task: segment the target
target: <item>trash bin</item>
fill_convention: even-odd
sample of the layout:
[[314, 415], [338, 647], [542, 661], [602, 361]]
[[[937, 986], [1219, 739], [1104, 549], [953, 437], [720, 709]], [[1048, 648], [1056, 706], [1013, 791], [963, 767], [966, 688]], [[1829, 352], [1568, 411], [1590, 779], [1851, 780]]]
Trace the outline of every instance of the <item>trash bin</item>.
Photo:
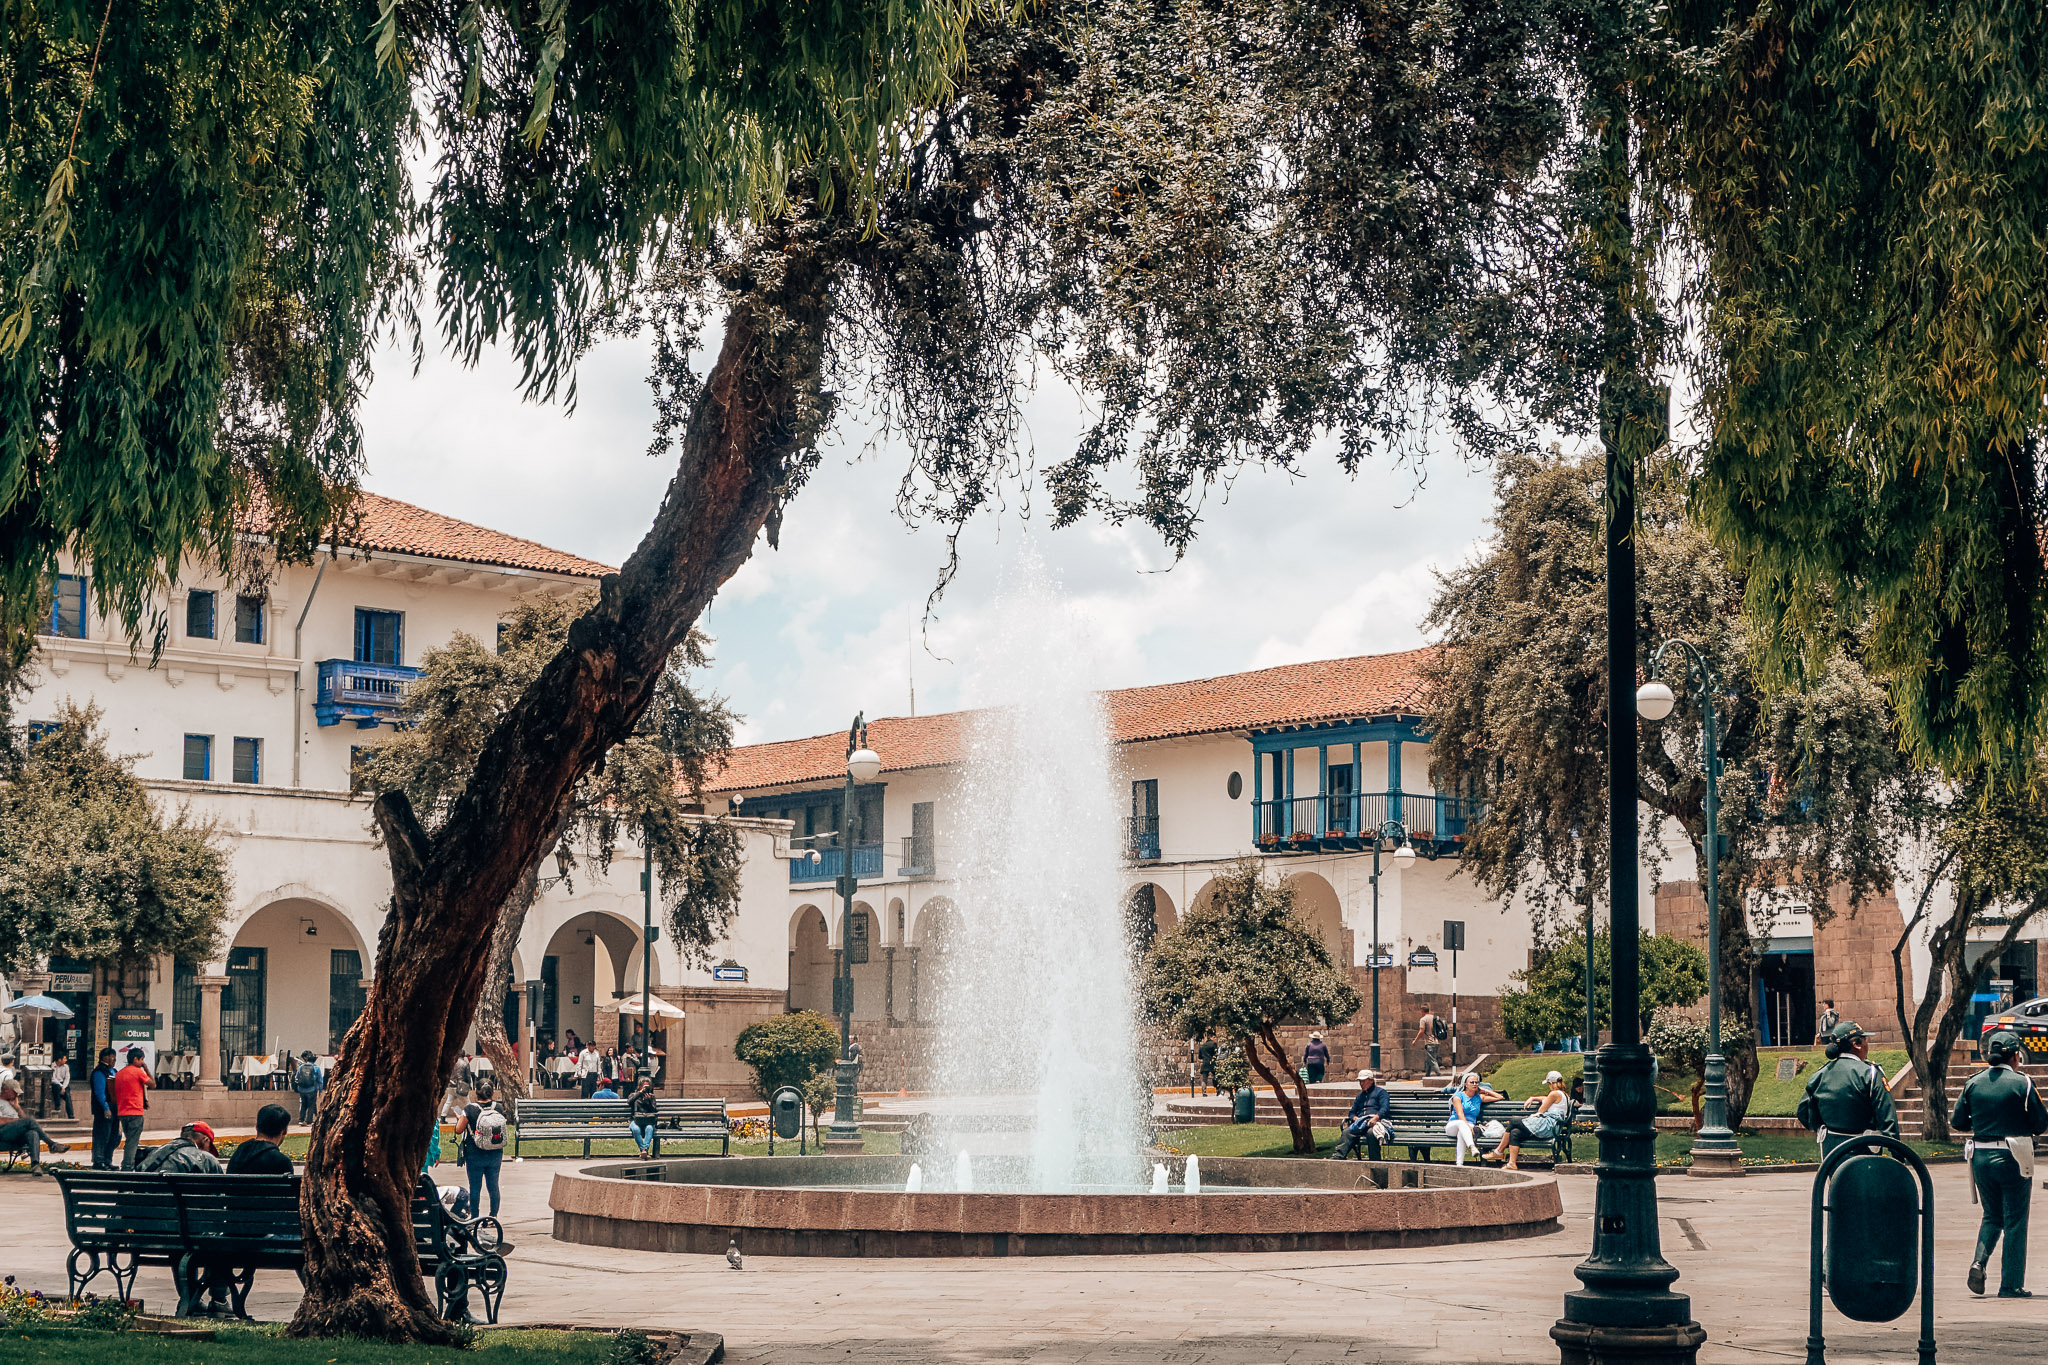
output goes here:
[[1236, 1124], [1249, 1124], [1255, 1120], [1255, 1102], [1256, 1092], [1249, 1086], [1238, 1089], [1235, 1093], [1233, 1119]]

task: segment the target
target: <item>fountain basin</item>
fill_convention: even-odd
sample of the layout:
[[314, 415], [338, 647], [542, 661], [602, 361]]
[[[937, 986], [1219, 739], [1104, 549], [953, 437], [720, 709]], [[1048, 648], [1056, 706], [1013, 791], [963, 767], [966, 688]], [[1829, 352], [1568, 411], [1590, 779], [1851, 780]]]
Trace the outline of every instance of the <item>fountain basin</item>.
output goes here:
[[[912, 1159], [889, 1156], [824, 1156], [807, 1158], [751, 1157], [608, 1163], [556, 1175], [552, 1189], [553, 1235], [561, 1241], [653, 1251], [718, 1254], [733, 1240], [749, 1255], [868, 1256], [990, 1256], [1336, 1250], [1436, 1245], [1538, 1235], [1556, 1230], [1563, 1208], [1555, 1180], [1546, 1174], [1406, 1163], [1257, 1158], [1204, 1160], [1201, 1193], [1045, 1193], [902, 1191]], [[1172, 1177], [1178, 1186], [1183, 1163], [1172, 1161]]]

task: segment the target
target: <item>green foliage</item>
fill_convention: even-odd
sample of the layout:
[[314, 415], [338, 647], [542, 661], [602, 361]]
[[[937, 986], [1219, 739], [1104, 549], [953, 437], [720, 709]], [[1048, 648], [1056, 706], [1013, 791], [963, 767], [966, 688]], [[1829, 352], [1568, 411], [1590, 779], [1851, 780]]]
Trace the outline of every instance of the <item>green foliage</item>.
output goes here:
[[[87, 568], [102, 611], [138, 631], [156, 590], [193, 557], [228, 565], [239, 524], [254, 522], [286, 557], [304, 557], [345, 514], [363, 455], [355, 412], [381, 323], [420, 331], [423, 281], [434, 277], [440, 334], [465, 359], [502, 340], [519, 360], [529, 396], [568, 387], [595, 310], [627, 290], [652, 250], [778, 203], [793, 170], [827, 157], [842, 171], [831, 184], [867, 212], [915, 114], [943, 93], [960, 60], [965, 0], [855, 0], [820, 6], [701, 0], [396, 3], [365, 7], [233, 0], [209, 6], [53, 0], [12, 8], [0, 37], [0, 597], [9, 631], [27, 629], [37, 585], [65, 551]], [[429, 145], [435, 157], [421, 184], [409, 172]]]
[[109, 752], [97, 708], [80, 709], [66, 702], [57, 715], [56, 728], [37, 741], [18, 740], [0, 786], [0, 966], [15, 970], [53, 953], [124, 966], [152, 961], [161, 954], [202, 962], [218, 957], [230, 890], [227, 855], [213, 826], [181, 809], [166, 819], [131, 772], [132, 761]]
[[[1701, 1109], [1705, 1080], [1704, 1076], [1710, 1041], [1708, 1025], [1703, 1012], [1697, 1017], [1675, 1008], [1658, 1009], [1643, 1037], [1660, 1063], [1663, 1090], [1677, 1094], [1680, 1082], [1686, 1085], [1683, 1095], [1691, 1107], [1695, 1130], [1701, 1125]], [[1746, 1019], [1723, 1016], [1721, 1035], [1723, 1053], [1740, 1046], [1753, 1045], [1754, 1040]]]
[[603, 1365], [658, 1365], [660, 1356], [653, 1343], [645, 1333], [632, 1330], [622, 1330], [614, 1334]]
[[1247, 857], [1219, 872], [1207, 902], [1187, 911], [1172, 932], [1157, 940], [1143, 965], [1139, 983], [1140, 1003], [1149, 1020], [1174, 1037], [1219, 1036], [1242, 1043], [1247, 1050], [1263, 1042], [1271, 1054], [1264, 1068], [1284, 1077], [1292, 1067], [1274, 1031], [1277, 1025], [1293, 1019], [1312, 1019], [1326, 1026], [1346, 1022], [1360, 1009], [1360, 997], [1318, 933], [1299, 910], [1291, 884], [1266, 877], [1257, 859]]
[[804, 1103], [816, 1120], [821, 1120], [824, 1114], [835, 1109], [837, 1096], [837, 1081], [836, 1066], [829, 1064], [808, 1079], [802, 1086]]
[[827, 1074], [839, 1055], [839, 1033], [829, 1018], [812, 1011], [798, 1011], [758, 1021], [741, 1031], [735, 1043], [735, 1057], [754, 1071], [758, 1094], [765, 1100], [785, 1085], [804, 1089], [816, 1075]]
[[[1524, 1047], [1585, 1035], [1586, 1017], [1585, 982], [1586, 942], [1583, 932], [1569, 934], [1538, 953], [1533, 966], [1511, 975], [1512, 984], [1500, 993], [1503, 1028], [1510, 1040]], [[1705, 995], [1708, 986], [1706, 953], [1693, 943], [1670, 936], [1644, 933], [1638, 940], [1642, 1021], [1646, 1024], [1659, 1008], [1696, 1005]], [[1611, 1027], [1611, 938], [1606, 932], [1594, 933], [1595, 1018], [1601, 1029]]]
[[1217, 1087], [1227, 1093], [1233, 1093], [1249, 1084], [1251, 1076], [1251, 1067], [1241, 1046], [1234, 1044], [1220, 1044], [1214, 1066], [1214, 1076]]
[[1871, 622], [1868, 661], [1889, 682], [1911, 750], [1959, 775], [1985, 765], [2010, 778], [2048, 738], [2048, 578], [2044, 576], [2043, 353], [2048, 350], [2048, 260], [2037, 234], [2048, 200], [2048, 12], [2038, 5], [1877, 3], [1848, 6], [1805, 0], [1763, 7], [1739, 0], [1688, 0], [1660, 8], [1642, 129], [1658, 186], [1677, 197], [1702, 270], [1695, 284], [1705, 330], [1698, 366], [1706, 430], [1695, 507], [1745, 577], [1745, 601], [1765, 640], [1764, 664], [1773, 679], [1793, 684], [1824, 666], [1843, 629]]
[[[606, 871], [619, 847], [650, 839], [670, 941], [686, 954], [701, 955], [723, 938], [738, 905], [742, 844], [730, 824], [684, 811], [730, 749], [736, 720], [720, 698], [699, 696], [688, 685], [688, 671], [709, 665], [706, 638], [694, 632], [673, 657], [653, 702], [629, 738], [616, 746], [573, 793], [559, 839], [560, 863], [572, 873], [585, 860]], [[496, 649], [463, 632], [422, 656], [420, 677], [408, 691], [396, 735], [362, 755], [351, 777], [356, 792], [403, 790], [427, 829], [437, 829], [466, 784], [479, 756], [508, 711], [566, 642], [570, 625], [595, 599], [589, 592], [567, 600], [529, 596], [505, 614], [503, 639]]]

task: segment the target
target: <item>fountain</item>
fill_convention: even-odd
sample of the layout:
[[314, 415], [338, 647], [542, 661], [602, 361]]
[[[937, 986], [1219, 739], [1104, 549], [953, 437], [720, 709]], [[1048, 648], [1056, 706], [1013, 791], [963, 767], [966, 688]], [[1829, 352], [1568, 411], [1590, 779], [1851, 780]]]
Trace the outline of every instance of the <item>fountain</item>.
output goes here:
[[[943, 1054], [932, 1059], [937, 1091], [959, 1111], [1004, 1095], [1024, 1113], [994, 1124], [984, 1112], [942, 1130], [956, 1149], [953, 1190], [924, 1192], [922, 1167], [904, 1156], [694, 1158], [602, 1165], [556, 1179], [552, 1199], [557, 1239], [657, 1250], [721, 1253], [734, 1236], [753, 1255], [992, 1255], [1177, 1251], [1356, 1249], [1530, 1235], [1554, 1229], [1562, 1204], [1549, 1176], [1397, 1163], [1262, 1159], [1186, 1159], [1182, 1201], [1151, 1198], [1171, 1189], [1165, 1162], [1146, 1164], [1151, 1093], [1139, 1072], [1131, 960], [1125, 937], [1121, 778], [1085, 651], [1086, 628], [1028, 553], [995, 614], [1003, 633], [982, 658], [984, 684], [957, 790], [948, 807], [962, 913], [933, 977]], [[995, 1150], [966, 1148], [993, 1136]]]

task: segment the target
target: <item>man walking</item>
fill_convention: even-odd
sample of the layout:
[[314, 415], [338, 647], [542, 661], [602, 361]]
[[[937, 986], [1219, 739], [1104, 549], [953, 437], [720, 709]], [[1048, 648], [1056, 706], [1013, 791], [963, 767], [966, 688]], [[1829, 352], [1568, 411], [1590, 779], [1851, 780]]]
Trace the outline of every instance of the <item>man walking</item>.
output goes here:
[[1836, 1056], [1815, 1071], [1795, 1112], [1801, 1125], [1819, 1134], [1824, 1158], [1847, 1140], [1866, 1132], [1878, 1132], [1895, 1138], [1899, 1136], [1898, 1120], [1882, 1069], [1868, 1060], [1869, 1038], [1855, 1022], [1842, 1022], [1833, 1033]]
[[136, 1170], [147, 1105], [146, 1091], [155, 1084], [143, 1063], [146, 1054], [140, 1048], [131, 1048], [127, 1055], [127, 1065], [115, 1074], [110, 1087], [124, 1143], [123, 1170]]
[[1356, 1073], [1361, 1092], [1352, 1101], [1343, 1130], [1333, 1155], [1334, 1159], [1346, 1159], [1363, 1143], [1370, 1159], [1377, 1161], [1381, 1156], [1381, 1143], [1391, 1137], [1389, 1123], [1390, 1098], [1388, 1090], [1377, 1084], [1375, 1073], [1368, 1068]]
[[293, 1089], [298, 1096], [300, 1105], [299, 1122], [309, 1124], [313, 1121], [319, 1095], [324, 1087], [324, 1076], [316, 1063], [315, 1055], [308, 1050], [302, 1052], [292, 1080]]
[[601, 1057], [594, 1047], [586, 1043], [578, 1053], [578, 1068], [580, 1096], [585, 1099], [591, 1098], [595, 1091], [601, 1066]]
[[1985, 1293], [1987, 1263], [2002, 1234], [2004, 1241], [1999, 1298], [2031, 1298], [2024, 1286], [2030, 1207], [2034, 1139], [2048, 1130], [2048, 1109], [2015, 1060], [2022, 1046], [2017, 1033], [2000, 1029], [1982, 1042], [1988, 1068], [1969, 1079], [1955, 1106], [1950, 1126], [1973, 1136], [1968, 1146], [1972, 1178], [1983, 1215], [1967, 1283], [1973, 1295]]
[[92, 1119], [92, 1168], [105, 1170], [113, 1168], [113, 1152], [119, 1138], [119, 1124], [110, 1087], [115, 1075], [115, 1049], [103, 1046], [98, 1053], [97, 1064], [89, 1076], [90, 1104]]
[[1433, 1076], [1439, 1073], [1439, 1047], [1447, 1035], [1447, 1030], [1440, 1018], [1426, 1007], [1420, 1020], [1417, 1034], [1412, 1041], [1423, 1046], [1425, 1061], [1425, 1075]]

